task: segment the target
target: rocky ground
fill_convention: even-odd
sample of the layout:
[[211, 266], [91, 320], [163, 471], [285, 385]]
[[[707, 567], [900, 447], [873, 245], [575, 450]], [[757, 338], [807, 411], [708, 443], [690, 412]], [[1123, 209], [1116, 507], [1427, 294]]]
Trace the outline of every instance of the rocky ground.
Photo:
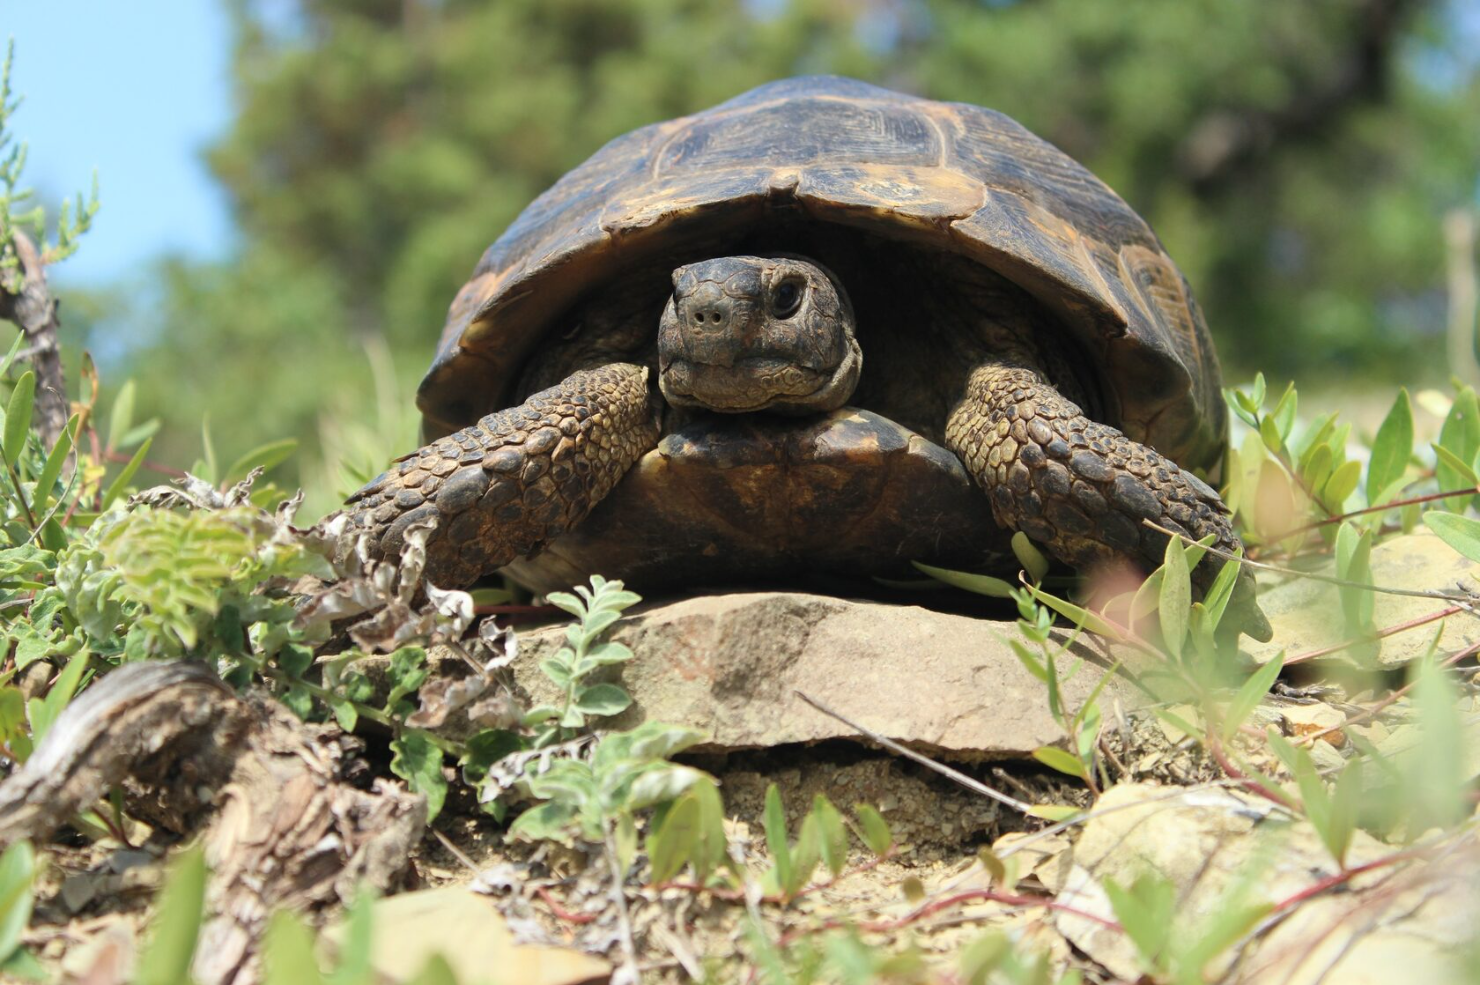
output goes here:
[[[387, 981], [409, 981], [433, 951], [445, 954], [463, 982], [576, 983], [620, 979], [619, 938], [632, 934], [644, 981], [753, 981], [770, 947], [795, 981], [806, 981], [806, 952], [813, 944], [836, 980], [854, 941], [856, 980], [976, 980], [963, 965], [1005, 940], [1015, 956], [1042, 954], [1055, 974], [1074, 968], [1087, 980], [1334, 983], [1466, 981], [1473, 970], [1480, 846], [1470, 823], [1396, 832], [1364, 814], [1333, 849], [1330, 815], [1272, 750], [1267, 729], [1306, 750], [1316, 772], [1334, 778], [1358, 755], [1398, 764], [1426, 739], [1403, 668], [1431, 653], [1470, 667], [1480, 622], [1461, 606], [1422, 593], [1475, 594], [1475, 568], [1428, 533], [1387, 539], [1371, 555], [1374, 583], [1418, 594], [1378, 596], [1374, 623], [1388, 632], [1378, 642], [1351, 645], [1333, 587], [1302, 577], [1264, 576], [1261, 596], [1276, 631], [1273, 645], [1245, 644], [1250, 667], [1284, 652], [1285, 673], [1238, 731], [1210, 744], [1200, 708], [1157, 693], [1155, 659], [1135, 649], [1080, 636], [1060, 660], [1062, 708], [1077, 709], [1100, 690], [1095, 789], [1034, 759], [1034, 751], [1068, 741], [1041, 682], [1014, 653], [1015, 624], [906, 605], [777, 592], [707, 596], [634, 609], [612, 633], [638, 655], [613, 675], [636, 701], [610, 728], [657, 720], [701, 727], [710, 738], [684, 757], [720, 780], [731, 854], [759, 874], [772, 859], [762, 822], [767, 787], [778, 787], [793, 835], [819, 794], [842, 809], [869, 804], [889, 823], [894, 845], [880, 857], [855, 838], [840, 876], [821, 875], [785, 904], [763, 892], [646, 881], [639, 861], [621, 914], [598, 858], [552, 844], [509, 844], [463, 791], [416, 847], [407, 890], [379, 902], [373, 961]], [[31, 931], [31, 942], [79, 981], [107, 982], [102, 956], [130, 951], [158, 876], [159, 839], [140, 828], [142, 848], [107, 851], [79, 839], [56, 856]], [[309, 835], [342, 839], [338, 863], [374, 873], [376, 845], [407, 816], [397, 802], [366, 792], [322, 831], [286, 817], [272, 792], [241, 804], [267, 804], [268, 820], [239, 821], [236, 836], [261, 858]], [[529, 706], [551, 698], [552, 685], [537, 667], [561, 644], [562, 627], [522, 629], [513, 693]], [[1459, 694], [1459, 714], [1444, 740], [1466, 782], [1480, 772], [1480, 707], [1473, 689]], [[346, 746], [326, 728], [291, 756], [357, 760], [376, 770], [374, 744]], [[1368, 769], [1367, 800], [1413, 796], [1411, 786]], [[457, 676], [467, 665], [444, 653], [433, 674]], [[323, 881], [298, 872], [295, 892], [310, 893]], [[454, 737], [470, 730], [455, 714], [443, 727]], [[279, 792], [312, 782], [276, 774]], [[380, 820], [346, 828], [343, 817]]]

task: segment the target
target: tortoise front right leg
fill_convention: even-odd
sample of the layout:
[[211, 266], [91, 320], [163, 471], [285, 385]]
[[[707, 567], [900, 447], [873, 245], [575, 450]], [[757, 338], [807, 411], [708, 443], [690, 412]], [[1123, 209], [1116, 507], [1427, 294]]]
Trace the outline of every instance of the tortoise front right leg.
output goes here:
[[397, 557], [407, 527], [421, 519], [436, 517], [439, 525], [428, 540], [425, 576], [440, 588], [462, 587], [520, 557], [534, 555], [558, 535], [581, 521], [641, 455], [656, 445], [659, 433], [646, 367], [626, 363], [615, 363], [574, 373], [559, 384], [530, 396], [522, 405], [490, 415], [399, 460], [401, 465], [379, 476], [349, 498], [352, 525], [370, 533], [372, 557]]
[[[1144, 524], [1144, 520], [1196, 540], [1212, 534], [1212, 546], [1230, 553], [1242, 548], [1224, 505], [1214, 490], [1171, 460], [1109, 426], [1092, 420], [1021, 358], [986, 362], [971, 371], [964, 396], [947, 420], [946, 443], [988, 495], [997, 522], [1030, 535], [1060, 559], [1077, 568], [1127, 557], [1149, 572], [1161, 563], [1168, 536]], [[1272, 630], [1257, 604], [1252, 572], [1241, 570], [1230, 603], [1228, 623], [1258, 640], [1268, 641]], [[1194, 584], [1205, 591], [1223, 564], [1210, 556], [1193, 571]]]

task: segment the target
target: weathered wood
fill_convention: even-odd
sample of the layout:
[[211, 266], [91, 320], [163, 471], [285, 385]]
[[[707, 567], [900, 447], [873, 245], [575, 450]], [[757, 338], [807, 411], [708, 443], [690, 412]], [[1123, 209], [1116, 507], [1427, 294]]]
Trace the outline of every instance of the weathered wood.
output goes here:
[[37, 382], [33, 423], [48, 448], [53, 446], [65, 427], [70, 414], [58, 342], [58, 301], [50, 294], [43, 258], [27, 235], [18, 229], [12, 229], [12, 241], [20, 264], [23, 280], [19, 292], [13, 294], [0, 285], [0, 317], [15, 323], [27, 337], [29, 357], [35, 371]]
[[306, 725], [268, 695], [238, 696], [201, 663], [176, 661], [133, 663], [108, 674], [67, 707], [26, 765], [0, 786], [0, 845], [24, 838], [42, 842], [70, 817], [98, 802], [113, 786], [124, 786], [129, 812], [183, 835], [205, 827], [204, 844], [213, 875], [208, 898], [209, 917], [202, 933], [193, 975], [203, 985], [250, 982], [258, 978], [257, 946], [269, 915], [279, 907], [311, 912], [349, 900], [361, 885], [381, 892], [397, 887], [426, 822], [425, 800], [396, 783], [377, 780], [369, 790], [356, 789], [344, 777], [345, 753], [338, 730]]

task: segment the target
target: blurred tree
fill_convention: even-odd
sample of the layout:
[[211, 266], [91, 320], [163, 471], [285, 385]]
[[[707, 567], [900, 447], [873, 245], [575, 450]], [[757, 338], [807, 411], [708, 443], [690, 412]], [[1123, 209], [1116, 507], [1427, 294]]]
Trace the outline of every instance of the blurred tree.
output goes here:
[[[363, 342], [382, 338], [407, 390], [428, 359], [447, 304], [483, 249], [533, 196], [611, 137], [639, 125], [705, 107], [773, 77], [830, 71], [1003, 110], [1089, 165], [1153, 222], [1193, 282], [1228, 363], [1280, 374], [1437, 365], [1443, 351], [1443, 211], [1474, 198], [1480, 166], [1480, 77], [1475, 56], [1452, 31], [1459, 8], [1411, 0], [1119, 0], [756, 0], [726, 3], [694, 0], [236, 0], [238, 118], [209, 159], [233, 197], [244, 241], [239, 259], [214, 268], [174, 262], [164, 270], [163, 310], [151, 312], [153, 342], [135, 353], [134, 371], [168, 419], [197, 422], [209, 408], [218, 441], [233, 452], [266, 438], [313, 433], [321, 408], [355, 416], [374, 401]], [[407, 444], [410, 433], [383, 436], [388, 448]]]

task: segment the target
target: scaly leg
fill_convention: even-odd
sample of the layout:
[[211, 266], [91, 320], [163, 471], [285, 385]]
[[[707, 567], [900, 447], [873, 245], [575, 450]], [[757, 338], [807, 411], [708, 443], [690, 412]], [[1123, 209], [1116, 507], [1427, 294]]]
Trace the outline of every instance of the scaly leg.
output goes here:
[[[1143, 519], [1198, 540], [1211, 533], [1214, 547], [1233, 552], [1241, 546], [1218, 494], [1194, 475], [1112, 427], [1091, 420], [1022, 360], [983, 363], [970, 373], [965, 394], [948, 419], [945, 441], [989, 496], [996, 519], [1009, 528], [1023, 531], [1075, 568], [1127, 556], [1150, 571], [1161, 563], [1168, 536], [1143, 525]], [[1271, 629], [1254, 601], [1253, 576], [1246, 570], [1241, 573], [1228, 611], [1242, 631], [1257, 639], [1268, 640]], [[1205, 590], [1222, 565], [1211, 555], [1194, 570], [1194, 582]]]
[[535, 554], [553, 538], [581, 521], [641, 455], [656, 445], [659, 433], [645, 366], [615, 363], [574, 373], [558, 385], [531, 395], [522, 405], [492, 414], [401, 459], [399, 466], [380, 475], [350, 497], [352, 524], [371, 533], [373, 556], [397, 556], [406, 527], [419, 520], [435, 516], [440, 522], [428, 541], [427, 578], [440, 588], [462, 587], [520, 557]]

